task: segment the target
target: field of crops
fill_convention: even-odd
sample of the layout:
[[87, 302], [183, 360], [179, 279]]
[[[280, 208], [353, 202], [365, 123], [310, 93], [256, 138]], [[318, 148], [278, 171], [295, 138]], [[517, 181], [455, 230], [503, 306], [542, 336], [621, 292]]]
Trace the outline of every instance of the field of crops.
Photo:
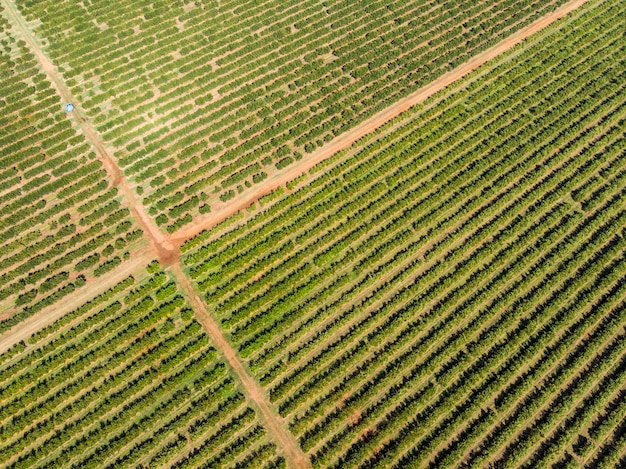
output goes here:
[[589, 1], [567, 23], [543, 33], [523, 50], [512, 51], [357, 144], [353, 155], [343, 151], [291, 186], [293, 193], [266, 198], [257, 214], [238, 217], [196, 238], [183, 247], [185, 264], [206, 301], [316, 467], [449, 467], [462, 461], [472, 467], [626, 466], [626, 83], [622, 77], [626, 66], [626, 3], [619, 0]]
[[[446, 0], [275, 1], [129, 0], [125, 2], [47, 0], [0, 0], [0, 466], [9, 468], [226, 467], [459, 467], [626, 467], [626, 3], [621, 0], [589, 0], [569, 16], [443, 90], [212, 229], [176, 248], [189, 224], [244, 197], [304, 157], [435, 78], [562, 4], [567, 0]], [[62, 111], [70, 88], [78, 112]]]
[[171, 278], [155, 262], [148, 267], [151, 272], [143, 282], [136, 282], [132, 276], [33, 336], [26, 345], [18, 345], [0, 357], [0, 466], [12, 468], [50, 468], [163, 467], [281, 467], [283, 463], [276, 453], [256, 415], [241, 392], [228, 367], [220, 358]]
[[122, 206], [115, 188], [107, 181], [106, 172], [72, 122], [72, 118], [64, 113], [60, 99], [24, 43], [15, 38], [0, 9], [0, 152], [0, 333], [30, 316], [72, 294], [78, 289], [113, 269], [130, 256], [130, 251], [142, 243], [142, 231], [130, 219], [128, 209]]
[[64, 0], [18, 0], [18, 5], [26, 18], [43, 22], [35, 31], [49, 44], [49, 52], [76, 97], [114, 152], [158, 224], [171, 233], [191, 222], [194, 216], [210, 212], [212, 205], [226, 202], [398, 99], [559, 5], [566, 0], [506, 0], [492, 1], [377, 0], [321, 2], [317, 0], [204, 2], [198, 1], [130, 0], [123, 3]]

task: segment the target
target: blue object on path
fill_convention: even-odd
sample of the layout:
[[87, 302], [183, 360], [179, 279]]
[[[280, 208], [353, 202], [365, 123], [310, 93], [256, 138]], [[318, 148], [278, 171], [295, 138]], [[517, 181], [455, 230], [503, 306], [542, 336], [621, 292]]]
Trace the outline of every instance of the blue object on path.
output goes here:
[[74, 105], [70, 103], [68, 103], [67, 105], [66, 103], [65, 110], [66, 112], [70, 112], [74, 111]]

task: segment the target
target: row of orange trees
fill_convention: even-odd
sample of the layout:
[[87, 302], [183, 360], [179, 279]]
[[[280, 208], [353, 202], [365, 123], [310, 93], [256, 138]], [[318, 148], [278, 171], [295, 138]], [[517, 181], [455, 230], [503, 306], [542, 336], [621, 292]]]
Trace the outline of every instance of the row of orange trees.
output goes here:
[[143, 233], [131, 221], [129, 211], [120, 205], [116, 189], [108, 186], [106, 173], [86, 142], [72, 127], [70, 115], [66, 116], [44, 73], [38, 70], [36, 59], [7, 29], [0, 49], [2, 82], [0, 86], [3, 99], [6, 103], [1, 122], [0, 159], [0, 308], [4, 312], [0, 327], [1, 333], [43, 309], [55, 305], [96, 276], [103, 275], [127, 258]]
[[625, 409], [619, 405], [626, 347], [624, 304], [626, 251], [623, 171], [626, 88], [618, 77], [624, 65], [621, 48], [623, 4], [598, 1], [516, 55], [509, 55], [412, 111], [411, 120], [400, 121], [354, 147], [355, 156], [334, 158], [304, 186], [269, 202], [255, 217], [214, 228], [183, 246], [185, 261], [199, 289], [317, 467], [406, 467], [417, 460], [443, 468], [464, 461], [476, 467], [564, 464], [569, 460], [609, 467], [622, 460], [620, 419]]
[[[170, 8], [152, 3], [146, 16], [146, 2], [137, 0], [127, 3], [122, 10], [110, 6], [90, 5], [84, 8], [71, 2], [47, 1], [24, 5], [23, 12], [44, 22], [39, 32], [50, 40], [53, 58], [71, 66], [65, 71], [69, 82], [107, 141], [121, 149], [116, 155], [136, 182], [156, 221], [171, 233], [192, 221], [196, 214], [209, 212], [212, 202], [227, 201], [264, 179], [264, 174], [279, 171], [405, 95], [560, 4], [565, 0], [504, 1], [496, 3], [468, 1], [392, 1], [368, 0], [355, 7], [354, 2], [342, 1], [326, 5], [313, 0], [284, 2], [264, 1], [242, 8], [238, 2]], [[71, 25], [65, 24], [59, 18], [72, 18]], [[200, 199], [200, 203], [184, 205], [187, 201]]]
[[6, 352], [0, 362], [0, 457], [5, 467], [115, 467], [135, 465], [159, 465], [176, 463], [178, 467], [188, 467], [213, 458], [238, 464], [280, 463], [279, 459], [255, 413], [248, 405], [224, 362], [220, 360], [203, 329], [192, 317], [191, 311], [172, 280], [156, 266], [151, 266], [152, 273], [139, 283], [130, 277], [34, 336], [27, 345], [15, 346], [19, 353]]

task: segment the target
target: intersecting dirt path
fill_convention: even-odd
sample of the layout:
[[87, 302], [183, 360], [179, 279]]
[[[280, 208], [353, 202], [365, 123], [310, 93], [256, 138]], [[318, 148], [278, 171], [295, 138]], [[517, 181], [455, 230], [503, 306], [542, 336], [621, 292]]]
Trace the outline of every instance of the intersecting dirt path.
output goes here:
[[507, 37], [494, 46], [478, 54], [471, 59], [381, 111], [352, 129], [340, 135], [322, 147], [292, 164], [283, 172], [278, 173], [253, 187], [234, 200], [214, 205], [210, 214], [200, 217], [192, 224], [174, 233], [171, 239], [179, 246], [203, 231], [211, 228], [238, 212], [248, 207], [265, 195], [308, 171], [318, 163], [351, 146], [357, 141], [414, 106], [422, 102], [496, 57], [512, 48], [533, 34], [545, 28], [587, 2], [589, 0], [572, 0]]
[[51, 84], [65, 103], [73, 103], [76, 109], [69, 115], [79, 126], [86, 140], [92, 144], [96, 154], [106, 170], [113, 186], [118, 188], [122, 196], [122, 200], [135, 217], [155, 252], [155, 256], [166, 266], [178, 261], [178, 251], [168, 235], [161, 232], [147, 212], [145, 208], [123, 174], [116, 162], [107, 150], [99, 134], [91, 124], [53, 63], [44, 51], [38, 39], [32, 32], [24, 18], [11, 0], [0, 0], [12, 27], [11, 32], [26, 42], [28, 47], [46, 74]]
[[286, 423], [274, 409], [262, 388], [247, 371], [236, 351], [226, 338], [218, 323], [207, 310], [180, 264], [178, 246], [202, 231], [210, 228], [253, 203], [266, 194], [305, 173], [318, 163], [351, 146], [360, 139], [419, 103], [425, 100], [542, 29], [584, 4], [588, 0], [573, 0], [516, 32], [489, 49], [475, 56], [470, 60], [373, 116], [316, 151], [290, 166], [288, 170], [276, 174], [246, 192], [239, 198], [229, 202], [215, 205], [211, 214], [200, 218], [193, 224], [176, 232], [172, 237], [160, 231], [150, 216], [95, 129], [89, 121], [51, 60], [47, 57], [42, 46], [15, 5], [11, 0], [0, 0], [12, 27], [12, 33], [24, 40], [63, 101], [75, 104], [75, 110], [69, 117], [75, 119], [85, 137], [93, 146], [98, 158], [104, 166], [113, 185], [119, 188], [124, 203], [131, 211], [150, 243], [151, 249], [111, 273], [109, 281], [87, 288], [49, 316], [37, 315], [2, 336], [2, 345], [27, 339], [32, 333], [69, 311], [107, 287], [110, 283], [144, 267], [148, 258], [157, 257], [163, 265], [169, 265], [180, 286], [188, 298], [198, 319], [239, 379], [247, 396], [256, 408], [268, 431], [269, 437], [284, 455], [289, 467], [310, 467], [310, 462], [289, 430]]
[[284, 454], [289, 467], [305, 468], [310, 466], [309, 460], [303, 452], [295, 438], [289, 431], [284, 421], [272, 407], [264, 391], [250, 375], [243, 365], [235, 350], [225, 337], [217, 321], [210, 315], [193, 286], [189, 278], [182, 269], [180, 262], [171, 266], [171, 270], [180, 286], [185, 293], [191, 304], [198, 320], [207, 331], [213, 342], [229, 364], [239, 379], [248, 398], [253, 402], [265, 424], [269, 437]]
[[0, 0], [7, 13], [9, 21], [13, 27], [12, 32], [24, 40], [63, 101], [76, 105], [71, 117], [77, 120], [85, 137], [93, 146], [99, 159], [103, 164], [114, 186], [119, 188], [123, 200], [143, 229], [145, 237], [149, 240], [152, 247], [151, 252], [145, 253], [134, 262], [125, 262], [93, 288], [86, 289], [56, 310], [34, 316], [23, 322], [2, 337], [0, 353], [21, 340], [25, 340], [36, 331], [53, 322], [92, 297], [108, 288], [132, 273], [144, 268], [151, 257], [158, 257], [161, 264], [170, 265], [179, 285], [189, 299], [199, 322], [203, 325], [213, 342], [223, 355], [239, 379], [247, 396], [256, 408], [267, 429], [269, 437], [283, 454], [289, 467], [300, 468], [310, 468], [310, 462], [280, 416], [272, 407], [265, 393], [246, 370], [237, 353], [224, 336], [218, 324], [210, 315], [193, 287], [189, 278], [183, 271], [179, 261], [179, 251], [168, 236], [161, 232], [149, 216], [115, 161], [108, 152], [100, 136], [87, 119], [54, 65], [44, 52], [37, 38], [33, 35], [21, 14], [10, 0]]

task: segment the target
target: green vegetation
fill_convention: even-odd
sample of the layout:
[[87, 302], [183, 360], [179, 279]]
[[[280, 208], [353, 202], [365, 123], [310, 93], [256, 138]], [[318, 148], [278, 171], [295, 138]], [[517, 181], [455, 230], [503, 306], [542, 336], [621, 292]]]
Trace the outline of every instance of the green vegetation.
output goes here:
[[[10, 468], [284, 467], [307, 458], [316, 468], [391, 467], [626, 467], [626, 44], [626, 3], [622, 0], [589, 0], [566, 19], [541, 32], [422, 103], [182, 246], [188, 226], [201, 214], [221, 216], [244, 195], [265, 193], [294, 165], [346, 131], [567, 0], [450, 0], [270, 1], [130, 0], [123, 2], [55, 0], [1, 0], [0, 27], [0, 348], [0, 466]], [[91, 121], [115, 156], [104, 168], [87, 141], [97, 144], [86, 120]], [[52, 83], [66, 96], [65, 82], [76, 97], [76, 112], [67, 115]], [[128, 187], [136, 187], [143, 207], [129, 197]], [[50, 56], [60, 75], [50, 69], [41, 54]], [[31, 23], [13, 17], [17, 7]]]
[[27, 345], [20, 344], [0, 357], [0, 466], [12, 468], [162, 467], [196, 467], [199, 462], [211, 465], [270, 467], [282, 464], [258, 419], [201, 327], [189, 314], [189, 307], [168, 275], [151, 264], [152, 275], [139, 284], [131, 277], [36, 334]]
[[43, 22], [36, 32], [50, 42], [49, 51], [80, 102], [106, 141], [117, 148], [116, 154], [126, 174], [138, 184], [145, 204], [152, 207], [160, 225], [172, 232], [191, 222], [202, 206], [205, 213], [213, 203], [225, 203], [249, 186], [280, 170], [375, 113], [559, 5], [566, 0], [506, 0], [495, 2], [464, 0], [372, 0], [356, 1], [282, 0], [212, 2], [156, 0], [129, 0], [122, 3], [64, 0], [23, 0], [16, 2], [27, 18]]
[[0, 333], [47, 307], [58, 304], [77, 289], [90, 282], [87, 276], [104, 272], [115, 264], [121, 255], [137, 246], [138, 227], [130, 220], [129, 211], [121, 206], [116, 189], [108, 186], [106, 172], [82, 137], [72, 127], [71, 118], [63, 113], [62, 104], [24, 43], [16, 40], [9, 28], [0, 8], [0, 145], [0, 313], [4, 313], [0, 322]]
[[589, 3], [570, 20], [516, 49], [358, 143], [354, 157], [342, 152], [316, 169], [293, 193], [266, 199], [256, 216], [218, 226], [186, 244], [184, 260], [197, 287], [253, 373], [258, 378], [316, 467], [410, 467], [414, 465], [492, 467], [616, 467], [625, 465], [626, 311], [626, 96], [624, 43], [626, 4], [619, 0]]

